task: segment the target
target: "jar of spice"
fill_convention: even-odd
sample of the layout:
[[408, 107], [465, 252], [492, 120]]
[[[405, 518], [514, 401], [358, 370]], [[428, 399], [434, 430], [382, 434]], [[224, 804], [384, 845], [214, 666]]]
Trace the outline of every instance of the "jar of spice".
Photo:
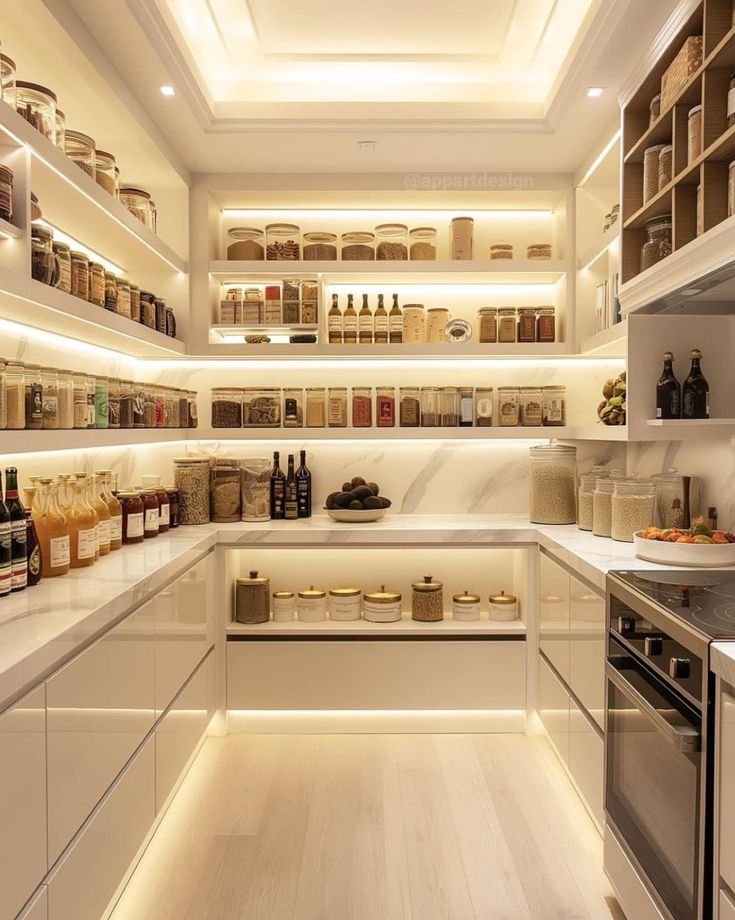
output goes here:
[[89, 259], [85, 254], [77, 251], [70, 251], [70, 257], [71, 279], [71, 292], [74, 296], [86, 301], [89, 299]]
[[497, 339], [498, 343], [508, 344], [516, 342], [516, 308], [500, 308], [498, 311], [498, 332]]
[[552, 386], [543, 388], [542, 399], [542, 405], [543, 425], [553, 427], [562, 427], [566, 425], [566, 386]]
[[363, 601], [363, 617], [366, 621], [378, 623], [395, 622], [402, 620], [401, 602], [403, 597], [399, 592], [387, 590], [383, 584], [379, 591], [366, 592]]
[[493, 423], [493, 388], [489, 387], [477, 387], [475, 393], [475, 424], [479, 427], [491, 427]]
[[464, 622], [476, 621], [480, 619], [480, 595], [472, 594], [465, 590], [464, 593], [453, 595], [453, 619], [457, 621]]
[[328, 393], [328, 426], [338, 428], [346, 428], [348, 411], [347, 406], [347, 388], [343, 387], [330, 387]]
[[362, 593], [360, 589], [355, 587], [336, 587], [329, 590], [329, 616], [331, 620], [342, 622], [360, 620], [362, 611]]
[[421, 387], [421, 427], [439, 427], [441, 419], [440, 402], [440, 390], [436, 387]]
[[666, 145], [658, 144], [645, 149], [643, 156], [643, 205], [658, 193], [659, 187], [659, 162], [660, 154]]
[[315, 589], [313, 585], [307, 589], [303, 589], [298, 592], [298, 619], [303, 622], [307, 622], [311, 623], [326, 620], [327, 609], [326, 592], [320, 589]]
[[517, 427], [520, 423], [520, 391], [518, 387], [498, 387], [498, 418], [500, 427]]
[[400, 426], [403, 427], [415, 428], [420, 427], [421, 420], [420, 403], [420, 389], [417, 387], [400, 387]]
[[25, 364], [24, 369], [25, 397], [25, 429], [40, 430], [43, 426], [43, 390], [39, 365], [33, 364]]
[[697, 105], [689, 109], [687, 127], [687, 142], [688, 164], [690, 164], [698, 158], [702, 152], [702, 142], [703, 138], [702, 125], [702, 105]]
[[641, 250], [641, 272], [653, 266], [672, 253], [672, 215], [666, 214], [648, 221], [645, 225], [647, 238]]
[[378, 387], [376, 391], [376, 426], [380, 428], [391, 428], [395, 426], [395, 387]]
[[536, 312], [535, 308], [522, 308], [518, 310], [517, 333], [517, 341], [520, 343], [532, 343], [536, 342]]
[[561, 445], [553, 442], [548, 445], [538, 446], [530, 448], [530, 519], [532, 523], [547, 524], [575, 524], [577, 519], [576, 496], [576, 447]]
[[579, 477], [578, 504], [578, 518], [577, 523], [578, 529], [591, 532], [593, 528], [593, 498], [596, 478], [594, 474], [586, 474]]
[[259, 577], [258, 570], [251, 570], [248, 578], [237, 578], [235, 584], [235, 621], [244, 624], [259, 624], [270, 621], [270, 580], [266, 577]]
[[273, 604], [273, 622], [290, 622], [294, 620], [295, 610], [294, 595], [292, 591], [277, 591], [272, 594]]
[[324, 428], [326, 425], [326, 392], [324, 387], [307, 387], [305, 395], [305, 422], [307, 428]]
[[66, 293], [72, 293], [71, 268], [71, 255], [70, 247], [63, 243], [54, 241], [52, 247], [53, 251], [57, 258], [58, 262], [59, 277], [57, 287], [60, 290]]
[[283, 391], [283, 426], [289, 428], [298, 428], [303, 427], [303, 388], [285, 388]]
[[537, 323], [536, 340], [540, 343], [552, 343], [556, 341], [555, 330], [555, 308], [552, 306], [541, 306], [537, 312]]
[[443, 586], [441, 582], [433, 581], [432, 576], [428, 575], [421, 581], [414, 582], [412, 586], [412, 619], [421, 622], [437, 622], [443, 620], [444, 616], [443, 595]]
[[117, 493], [117, 498], [120, 504], [122, 512], [122, 544], [129, 544], [142, 543], [144, 539], [144, 504], [140, 495], [135, 492], [126, 491]]
[[207, 458], [186, 457], [174, 459], [174, 485], [179, 494], [179, 522], [183, 525], [193, 525], [209, 523], [209, 462]]
[[341, 257], [342, 261], [366, 261], [375, 259], [375, 234], [368, 231], [350, 231], [342, 234], [341, 241]]
[[49, 140], [55, 144], [55, 117], [57, 101], [56, 94], [49, 89], [40, 85], [24, 81], [16, 81], [16, 105], [18, 113], [33, 127]]
[[542, 403], [542, 388], [538, 387], [523, 387], [520, 391], [520, 422], [523, 427], [541, 427], [543, 422]]
[[241, 461], [242, 475], [242, 521], [270, 521], [270, 485], [271, 463], [267, 458], [246, 458]]
[[228, 523], [239, 522], [242, 518], [242, 479], [240, 461], [234, 458], [218, 457], [213, 459], [210, 471], [210, 518], [213, 523]]
[[73, 376], [70, 370], [58, 370], [58, 408], [59, 428], [67, 430], [74, 428], [74, 399]]
[[494, 307], [485, 307], [478, 310], [479, 330], [479, 341], [482, 343], [497, 343], [497, 328], [498, 310]]
[[44, 366], [41, 370], [41, 382], [43, 390], [42, 402], [43, 408], [43, 421], [42, 425], [43, 429], [59, 429], [59, 423], [58, 378], [58, 371], [54, 368]]
[[13, 216], [13, 171], [8, 167], [0, 164], [0, 218], [8, 222], [12, 222]]
[[242, 428], [242, 393], [240, 389], [228, 387], [216, 387], [211, 390], [212, 398], [212, 428]]
[[109, 379], [106, 377], [98, 376], [95, 380], [95, 427], [98, 429], [107, 429], [109, 426]]
[[517, 620], [519, 616], [519, 608], [518, 599], [515, 595], [509, 594], [507, 596], [503, 590], [499, 594], [489, 596], [489, 617], [491, 621], [508, 622]]
[[160, 505], [156, 489], [142, 489], [140, 493], [144, 508], [144, 538], [149, 539], [157, 537], [159, 532], [159, 527]]
[[336, 245], [337, 237], [335, 233], [327, 232], [306, 232], [303, 238], [303, 257], [304, 261], [334, 261], [337, 257], [337, 249]]
[[116, 278], [116, 291], [115, 310], [118, 314], [127, 318], [131, 318], [131, 287], [129, 282], [125, 279], [121, 278]]

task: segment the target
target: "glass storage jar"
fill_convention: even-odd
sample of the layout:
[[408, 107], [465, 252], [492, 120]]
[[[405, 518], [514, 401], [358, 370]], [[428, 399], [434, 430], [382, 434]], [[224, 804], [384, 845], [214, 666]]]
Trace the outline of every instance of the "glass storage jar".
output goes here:
[[73, 427], [76, 429], [86, 429], [88, 420], [87, 397], [87, 389], [86, 376], [75, 372], [72, 376], [74, 414], [74, 422]]
[[348, 420], [347, 393], [347, 387], [330, 387], [328, 391], [328, 410], [327, 414], [329, 427], [340, 428], [346, 428]]
[[116, 496], [120, 504], [122, 513], [122, 544], [135, 544], [142, 543], [144, 539], [144, 503], [142, 497], [136, 491], [119, 491]]
[[117, 277], [111, 272], [105, 271], [104, 275], [105, 279], [105, 300], [104, 305], [106, 309], [112, 312], [117, 312]]
[[119, 193], [119, 200], [130, 212], [130, 213], [146, 226], [152, 229], [151, 198], [150, 194], [144, 190], [132, 187], [121, 187]]
[[142, 384], [144, 421], [143, 427], [147, 429], [153, 429], [157, 427], [157, 411], [156, 388], [151, 385], [146, 384]]
[[498, 308], [498, 320], [497, 339], [498, 343], [508, 344], [516, 342], [517, 324], [517, 312], [514, 307]]
[[179, 524], [184, 525], [196, 525], [209, 523], [209, 458], [186, 457], [174, 459], [174, 486], [179, 495]]
[[437, 622], [443, 620], [444, 616], [443, 595], [443, 586], [441, 582], [434, 581], [431, 575], [425, 575], [422, 580], [412, 583], [412, 619], [421, 622]]
[[242, 478], [240, 461], [236, 458], [218, 457], [212, 460], [210, 471], [210, 520], [215, 523], [228, 523], [237, 522], [242, 519]]
[[64, 151], [66, 156], [94, 180], [96, 175], [96, 145], [94, 139], [83, 133], [72, 130], [66, 130]]
[[242, 471], [242, 521], [270, 521], [270, 478], [272, 465], [270, 460], [266, 458], [244, 458], [241, 463]]
[[431, 261], [436, 260], [436, 247], [437, 233], [436, 228], [427, 227], [413, 228], [409, 232], [409, 252], [411, 261]]
[[341, 259], [344, 261], [367, 261], [375, 259], [375, 234], [368, 231], [352, 231], [341, 234]]
[[13, 172], [9, 167], [2, 165], [0, 168], [0, 218], [8, 222], [12, 222], [13, 216]]
[[14, 60], [4, 54], [0, 54], [0, 98], [13, 109], [17, 108], [16, 83], [16, 66]]
[[480, 595], [469, 593], [466, 588], [462, 593], [453, 595], [452, 610], [453, 619], [462, 622], [468, 622], [480, 620]]
[[107, 429], [109, 426], [109, 378], [98, 375], [95, 379], [95, 427], [98, 429]]
[[47, 285], [54, 286], [58, 284], [60, 276], [59, 260], [53, 249], [53, 233], [48, 227], [32, 224], [31, 232], [32, 278]]
[[688, 111], [687, 134], [688, 165], [699, 157], [702, 151], [702, 104], [693, 107]]
[[475, 400], [473, 387], [459, 387], [459, 427], [473, 427], [475, 420]]
[[183, 429], [189, 428], [188, 419], [188, 399], [186, 391], [178, 389], [175, 392], [178, 403], [178, 419], [176, 427]]
[[294, 620], [295, 612], [295, 608], [294, 595], [292, 591], [277, 591], [272, 594], [273, 622], [290, 622]]
[[98, 185], [99, 185], [113, 197], [116, 197], [117, 192], [116, 179], [116, 167], [114, 155], [106, 151], [97, 149], [95, 153], [95, 178]]
[[166, 428], [166, 393], [165, 388], [160, 387], [153, 388], [155, 411], [155, 428]]
[[[139, 382], [132, 383], [132, 408], [133, 428], [146, 428], [145, 421], [146, 388], [144, 384]], [[155, 422], [155, 410], [152, 415]]]
[[329, 618], [335, 621], [342, 622], [355, 621], [361, 619], [362, 609], [362, 593], [360, 588], [347, 586], [349, 587], [337, 587], [329, 589]]
[[421, 304], [406, 304], [403, 308], [403, 343], [410, 344], [423, 343], [426, 339], [426, 320], [424, 306]]
[[56, 112], [57, 98], [54, 92], [47, 88], [40, 85], [24, 81], [16, 81], [16, 107], [18, 112], [38, 131], [53, 143], [55, 143], [56, 125]]
[[498, 424], [502, 427], [517, 427], [520, 423], [520, 389], [517, 387], [498, 387]]
[[[156, 315], [155, 302], [155, 296], [152, 292], [141, 290], [139, 293], [139, 322], [149, 328], [155, 328]], [[132, 316], [135, 320], [135, 315]]]
[[421, 421], [420, 396], [420, 387], [400, 387], [400, 427], [404, 427], [415, 428], [420, 427]]
[[372, 387], [352, 387], [352, 427], [357, 428], [368, 428], [372, 427]]
[[65, 148], [66, 120], [65, 113], [57, 107], [55, 118], [55, 145], [63, 152]]
[[281, 426], [281, 391], [277, 388], [260, 388], [244, 388], [243, 393], [242, 411], [243, 421], [243, 426], [247, 428], [276, 428]]
[[644, 204], [658, 193], [659, 187], [659, 165], [661, 152], [666, 145], [662, 144], [657, 144], [645, 149], [643, 156], [643, 194], [642, 203]]
[[659, 156], [658, 190], [660, 191], [671, 182], [673, 173], [673, 145], [664, 145], [661, 150]]
[[78, 251], [70, 251], [70, 257], [71, 279], [71, 293], [75, 296], [86, 301], [89, 299], [89, 259], [85, 254]]
[[121, 380], [120, 385], [120, 428], [125, 429], [130, 429], [134, 427], [133, 406], [133, 396], [134, 386], [131, 380]]
[[492, 427], [493, 423], [493, 388], [489, 387], [477, 387], [475, 391], [475, 423], [477, 427]]
[[305, 232], [303, 238], [303, 257], [304, 261], [335, 261], [337, 258], [337, 234], [329, 232]]
[[11, 430], [25, 429], [25, 369], [23, 363], [15, 360], [8, 360], [5, 366], [6, 390], [6, 410], [7, 414], [6, 429]]
[[248, 578], [238, 578], [235, 582], [234, 618], [236, 622], [251, 625], [268, 622], [270, 618], [270, 580], [266, 577], [260, 577], [257, 570], [251, 570]]
[[70, 247], [66, 244], [54, 241], [52, 245], [53, 252], [57, 256], [58, 262], [59, 278], [57, 288], [66, 293], [71, 293], [72, 288], [71, 283], [71, 262]]
[[524, 427], [540, 427], [543, 423], [543, 405], [542, 388], [538, 387], [524, 387], [520, 389], [520, 424]]
[[478, 311], [479, 331], [479, 341], [482, 343], [497, 343], [497, 325], [498, 313], [497, 308], [491, 307], [482, 308]]
[[402, 617], [402, 596], [399, 592], [387, 590], [383, 584], [379, 590], [366, 592], [363, 598], [363, 617], [366, 621], [380, 623], [401, 621]]
[[326, 591], [312, 587], [298, 591], [298, 619], [303, 622], [317, 622], [325, 620], [327, 612]]
[[455, 387], [442, 387], [440, 393], [440, 421], [441, 427], [458, 427], [459, 423], [459, 390]]
[[194, 429], [198, 428], [197, 395], [195, 391], [187, 391], [188, 411], [189, 418], [187, 427], [190, 429]]
[[612, 527], [612, 501], [615, 479], [596, 477], [593, 494], [593, 510], [592, 531], [595, 536], [611, 537]]
[[426, 342], [436, 344], [445, 343], [445, 332], [450, 318], [449, 309], [441, 307], [436, 307], [427, 309], [426, 318]]
[[566, 425], [566, 386], [552, 386], [543, 388], [542, 399], [542, 425], [552, 427], [562, 427]]
[[100, 307], [104, 307], [105, 299], [105, 272], [102, 265], [94, 262], [89, 262], [89, 281], [88, 302], [92, 303]]
[[473, 260], [473, 243], [474, 221], [472, 217], [455, 217], [451, 223], [450, 238], [451, 260]]
[[408, 257], [407, 242], [407, 235], [408, 229], [406, 225], [395, 223], [387, 223], [376, 226], [375, 233], [377, 243], [376, 250], [376, 258], [380, 261], [406, 261]]
[[653, 219], [645, 223], [647, 238], [641, 250], [640, 266], [642, 271], [654, 265], [671, 254], [672, 250], [672, 216], [668, 214]]
[[525, 344], [536, 342], [536, 308], [520, 308], [517, 312], [517, 342]]
[[541, 445], [530, 448], [530, 519], [532, 523], [545, 524], [574, 524], [577, 520], [576, 493], [576, 448], [552, 442], [548, 445]]
[[395, 387], [380, 386], [376, 388], [376, 408], [375, 415], [376, 427], [381, 428], [391, 428], [395, 427], [396, 416], [395, 405]]
[[283, 393], [283, 426], [290, 428], [299, 428], [303, 427], [303, 388], [284, 388]]
[[265, 252], [264, 245], [265, 236], [263, 231], [255, 228], [238, 227], [228, 229], [227, 236], [228, 241], [227, 254], [227, 260], [259, 261], [264, 259]]
[[281, 261], [298, 261], [301, 257], [300, 228], [296, 225], [289, 223], [274, 223], [266, 225], [265, 229], [266, 235], [266, 259]]
[[541, 306], [537, 312], [537, 317], [536, 340], [540, 343], [552, 343], [556, 341], [555, 331], [555, 308], [552, 306]]
[[421, 427], [439, 427], [441, 422], [440, 389], [437, 387], [421, 387]]
[[596, 478], [594, 474], [585, 474], [580, 476], [579, 480], [578, 501], [578, 517], [577, 524], [579, 529], [591, 532], [593, 529], [593, 498]]
[[54, 430], [59, 428], [59, 388], [58, 373], [56, 369], [51, 367], [41, 367], [41, 382], [43, 390], [42, 401], [43, 411], [43, 417], [42, 428]]
[[25, 429], [40, 430], [43, 426], [43, 390], [41, 377], [40, 366], [35, 364], [24, 364], [25, 401]]
[[179, 427], [179, 403], [176, 391], [172, 388], [165, 388], [165, 427], [169, 429], [174, 429]]
[[131, 319], [131, 287], [129, 282], [123, 278], [116, 278], [116, 304], [115, 309], [117, 314]]
[[308, 428], [324, 428], [326, 425], [326, 392], [324, 387], [307, 387], [305, 393], [305, 426]]
[[621, 480], [614, 481], [612, 501], [611, 535], [614, 540], [632, 543], [635, 533], [653, 525], [655, 514], [655, 483], [649, 480]]
[[121, 411], [121, 380], [118, 378], [110, 378], [109, 383], [108, 408], [109, 428], [114, 429], [120, 429]]

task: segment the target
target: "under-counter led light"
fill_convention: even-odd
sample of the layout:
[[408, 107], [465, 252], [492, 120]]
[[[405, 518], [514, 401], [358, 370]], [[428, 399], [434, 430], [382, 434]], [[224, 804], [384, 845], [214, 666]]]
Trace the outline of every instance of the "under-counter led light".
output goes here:
[[550, 218], [555, 212], [551, 209], [474, 209], [454, 208], [432, 209], [374, 208], [336, 208], [328, 209], [303, 207], [305, 208], [252, 208], [248, 209], [236, 208], [223, 208], [221, 214], [230, 217], [246, 217], [265, 220], [269, 219], [276, 220], [290, 217], [294, 218], [300, 215], [318, 219], [353, 217], [358, 220], [366, 214], [383, 215], [386, 220], [401, 218], [405, 220], [447, 219], [458, 214], [476, 218]]
[[604, 87], [594, 86], [587, 89], [587, 96], [591, 98], [597, 98], [603, 95]]
[[161, 94], [166, 97], [171, 97], [175, 95], [175, 91], [173, 86], [169, 85], [161, 85], [160, 90]]
[[85, 255], [92, 261], [101, 264], [105, 270], [116, 275], [122, 275], [126, 270], [108, 260], [99, 253], [83, 244], [43, 218], [35, 220], [34, 223], [45, 227], [52, 230], [55, 242], [60, 242], [69, 246], [72, 250], [81, 252]]

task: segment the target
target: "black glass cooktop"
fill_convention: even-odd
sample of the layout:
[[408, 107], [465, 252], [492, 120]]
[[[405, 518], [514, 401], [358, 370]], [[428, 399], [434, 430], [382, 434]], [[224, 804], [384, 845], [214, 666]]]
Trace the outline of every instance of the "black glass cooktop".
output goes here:
[[690, 570], [673, 570], [664, 572], [638, 572], [618, 571], [613, 574], [625, 583], [661, 607], [689, 624], [711, 639], [735, 639], [735, 572], [731, 571], [717, 573], [712, 571]]

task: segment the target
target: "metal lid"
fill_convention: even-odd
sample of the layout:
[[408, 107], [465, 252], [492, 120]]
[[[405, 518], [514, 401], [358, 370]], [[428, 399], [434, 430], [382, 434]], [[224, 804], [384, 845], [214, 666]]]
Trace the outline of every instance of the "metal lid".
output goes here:
[[65, 140], [72, 140], [81, 141], [91, 148], [95, 149], [96, 143], [93, 138], [81, 132], [75, 130], [67, 129], [65, 132]]
[[442, 590], [443, 586], [441, 582], [434, 582], [431, 575], [423, 575], [423, 581], [413, 583], [412, 587], [415, 591], [422, 592], [436, 592]]
[[402, 596], [400, 592], [387, 590], [382, 584], [380, 590], [366, 593], [363, 598], [367, 602], [375, 604], [393, 604], [401, 602]]
[[292, 600], [294, 596], [293, 591], [277, 591], [272, 593], [273, 598], [276, 599]]
[[259, 577], [258, 570], [251, 570], [248, 578], [240, 578], [236, 579], [236, 585], [269, 585], [269, 578], [265, 577]]
[[404, 304], [403, 307], [404, 312], [409, 309], [413, 309], [424, 310], [424, 304], [413, 303], [408, 304]]
[[315, 589], [313, 585], [308, 589], [303, 589], [298, 592], [298, 597], [305, 599], [320, 599], [326, 597], [326, 592], [320, 589]]
[[149, 200], [151, 199], [150, 193], [144, 190], [138, 188], [132, 187], [124, 187], [120, 189], [120, 194], [135, 195], [141, 196]]
[[35, 83], [20, 80], [16, 82], [16, 88], [30, 89], [37, 92], [44, 94], [52, 99], [56, 104], [57, 96], [53, 91], [46, 87]]
[[480, 599], [479, 595], [469, 593], [466, 589], [462, 594], [453, 595], [453, 602], [462, 605], [475, 605], [480, 603]]
[[510, 594], [506, 594], [502, 589], [499, 595], [491, 595], [488, 599], [491, 604], [502, 605], [511, 605], [517, 603], [517, 596]]
[[571, 457], [576, 455], [577, 451], [576, 447], [569, 445], [563, 445], [553, 441], [546, 445], [539, 445], [529, 448], [531, 455], [546, 456], [564, 456]]
[[361, 589], [354, 587], [337, 587], [329, 590], [330, 596], [339, 597], [355, 597], [361, 595]]

